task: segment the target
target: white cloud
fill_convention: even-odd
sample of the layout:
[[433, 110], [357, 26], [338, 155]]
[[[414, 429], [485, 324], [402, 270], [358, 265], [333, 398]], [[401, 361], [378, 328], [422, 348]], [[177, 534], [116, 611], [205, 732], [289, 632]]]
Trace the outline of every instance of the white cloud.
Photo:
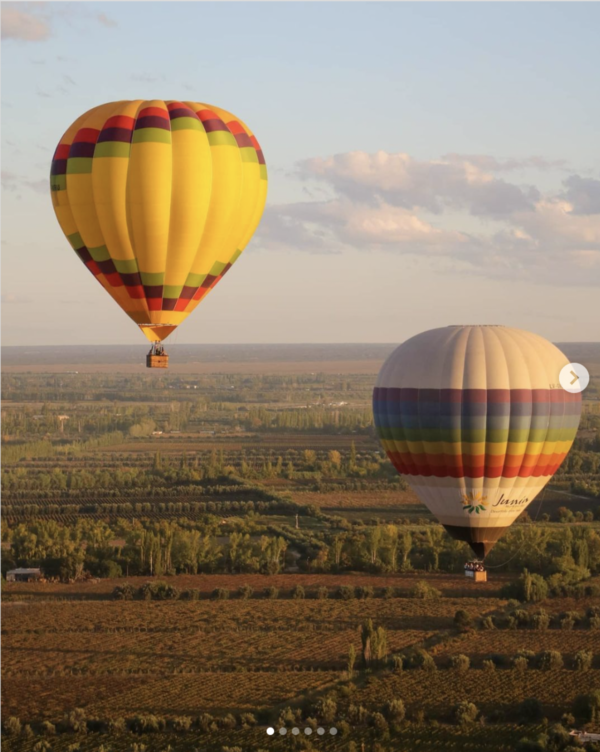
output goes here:
[[18, 9], [12, 5], [3, 5], [1, 12], [1, 35], [2, 39], [12, 39], [31, 42], [43, 41], [50, 36], [50, 28], [46, 20], [32, 13]]
[[571, 211], [576, 214], [596, 214], [600, 213], [600, 180], [589, 178], [583, 178], [578, 175], [572, 175], [564, 181], [566, 191], [561, 195], [565, 200], [569, 201], [572, 205]]
[[495, 177], [489, 169], [492, 165], [488, 159], [488, 170], [483, 168], [481, 156], [476, 159], [456, 155], [432, 161], [418, 161], [404, 153], [390, 153], [382, 151], [372, 154], [356, 151], [325, 158], [313, 158], [299, 164], [298, 176], [306, 180], [313, 179], [327, 182], [339, 193], [354, 199], [366, 201], [379, 197], [388, 203], [414, 209], [418, 208], [439, 214], [448, 209], [467, 209], [476, 216], [500, 217], [512, 212], [530, 207], [540, 194], [531, 186], [522, 187]]
[[551, 193], [499, 179], [496, 173], [531, 169], [564, 171], [564, 161], [549, 162], [539, 157], [500, 161], [485, 155], [448, 155], [438, 160], [419, 161], [404, 153], [391, 154], [383, 151], [372, 154], [358, 151], [302, 161], [294, 174], [305, 183], [307, 201], [268, 207], [258, 233], [265, 247], [297, 249], [317, 253], [338, 253], [350, 248], [368, 251], [382, 249], [397, 253], [443, 258], [444, 268], [493, 277], [525, 279], [556, 284], [600, 284], [600, 182], [575, 175], [563, 179], [563, 191]]
[[[76, 18], [95, 21], [108, 28], [113, 28], [117, 26], [117, 22], [104, 13], [93, 14], [85, 8], [86, 3], [73, 3], [21, 2], [23, 3], [2, 3], [1, 17], [2, 21], [2, 39], [10, 39], [28, 42], [39, 42], [48, 39], [52, 32], [52, 23], [56, 18], [63, 19]], [[34, 60], [34, 64], [43, 64], [44, 61]]]

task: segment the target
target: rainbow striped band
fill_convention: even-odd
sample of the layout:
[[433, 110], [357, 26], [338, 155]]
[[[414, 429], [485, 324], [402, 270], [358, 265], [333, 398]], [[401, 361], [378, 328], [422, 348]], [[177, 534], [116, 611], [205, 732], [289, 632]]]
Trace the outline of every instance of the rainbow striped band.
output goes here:
[[433, 389], [375, 387], [373, 405], [376, 430], [391, 461], [400, 473], [411, 476], [465, 478], [527, 478], [553, 475], [563, 461], [576, 435], [581, 411], [581, 396], [557, 389]]

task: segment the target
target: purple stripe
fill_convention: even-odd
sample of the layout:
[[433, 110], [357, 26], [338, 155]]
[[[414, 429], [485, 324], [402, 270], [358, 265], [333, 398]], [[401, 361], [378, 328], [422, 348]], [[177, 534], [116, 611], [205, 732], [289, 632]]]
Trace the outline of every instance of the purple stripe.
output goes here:
[[96, 262], [98, 267], [103, 274], [112, 274], [117, 272], [116, 268], [112, 259], [109, 259], [104, 261]]
[[219, 119], [209, 119], [202, 122], [207, 133], [218, 131], [224, 131], [229, 132], [229, 130], [223, 121]]
[[212, 275], [208, 274], [203, 282], [200, 286], [202, 289], [206, 289], [210, 287], [212, 284], [217, 278], [217, 276]]
[[99, 134], [98, 143], [103, 142], [116, 141], [130, 143], [132, 138], [132, 130], [124, 128], [114, 127], [105, 129]]
[[144, 128], [159, 128], [164, 129], [170, 131], [170, 122], [169, 120], [159, 116], [146, 116], [138, 119], [135, 126], [135, 131]]
[[69, 158], [90, 158], [94, 156], [95, 143], [83, 142], [72, 143], [69, 153]]
[[169, 114], [171, 120], [181, 117], [190, 117], [199, 120], [199, 118], [196, 113], [192, 110], [188, 108], [178, 108], [176, 109], [170, 110]]
[[142, 286], [142, 281], [139, 272], [134, 273], [121, 273], [121, 278], [125, 286], [129, 287]]
[[59, 160], [53, 160], [51, 167], [51, 175], [59, 175], [66, 174], [67, 164], [67, 159], [61, 159]]
[[163, 285], [156, 285], [152, 286], [144, 285], [144, 291], [147, 298], [163, 298]]
[[263, 154], [262, 150], [257, 150], [257, 152], [258, 160], [259, 164], [266, 165], [265, 159]]
[[233, 135], [237, 143], [240, 148], [248, 147], [255, 148], [249, 135], [245, 133], [239, 133]]
[[191, 300], [198, 288], [196, 287], [184, 286], [180, 294], [180, 299], [187, 300]]
[[474, 404], [510, 404], [514, 405], [523, 404], [556, 402], [563, 403], [568, 401], [569, 394], [560, 389], [457, 389], [429, 389], [386, 387], [375, 387], [374, 392], [374, 398], [395, 402], [428, 402]]
[[87, 248], [84, 246], [75, 250], [79, 257], [83, 262], [87, 264], [89, 262], [93, 260], [91, 255]]
[[176, 298], [173, 299], [163, 298], [162, 303], [162, 310], [167, 310], [171, 311], [175, 310], [175, 307], [177, 303], [178, 299]]

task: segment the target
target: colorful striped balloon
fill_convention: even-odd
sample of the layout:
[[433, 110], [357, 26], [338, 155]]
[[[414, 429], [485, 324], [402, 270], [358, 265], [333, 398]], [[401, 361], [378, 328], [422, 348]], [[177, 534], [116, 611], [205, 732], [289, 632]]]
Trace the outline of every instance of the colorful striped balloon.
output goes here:
[[267, 194], [267, 170], [259, 143], [244, 122], [219, 107], [193, 102], [135, 100], [104, 104], [85, 113], [66, 131], [55, 152], [51, 169], [51, 192], [54, 209], [62, 229], [78, 256], [125, 312], [136, 322], [151, 341], [164, 339], [180, 324], [228, 271], [251, 238], [260, 221]]
[[380, 371], [374, 391], [373, 406], [376, 429], [388, 457], [425, 504], [454, 538], [468, 542], [478, 557], [484, 557], [510, 525], [546, 485], [565, 458], [575, 438], [581, 414], [581, 395], [566, 392], [559, 384], [559, 372], [569, 361], [559, 349], [538, 335], [503, 326], [453, 326], [427, 331], [406, 341], [391, 354]]

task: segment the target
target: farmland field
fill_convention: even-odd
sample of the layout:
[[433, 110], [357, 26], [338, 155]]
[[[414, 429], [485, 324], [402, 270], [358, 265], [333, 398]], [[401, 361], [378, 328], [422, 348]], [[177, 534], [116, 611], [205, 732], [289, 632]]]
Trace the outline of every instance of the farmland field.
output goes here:
[[[180, 361], [165, 374], [146, 373], [137, 355], [118, 349], [105, 358], [102, 349], [8, 351], [3, 379], [2, 658], [4, 743], [8, 752], [134, 752], [317, 749], [357, 752], [515, 751], [518, 742], [578, 713], [572, 722], [593, 730], [599, 723], [577, 708], [600, 687], [600, 405], [595, 384], [586, 393], [583, 422], [573, 451], [543, 496], [531, 506], [488, 556], [489, 582], [477, 584], [463, 576], [467, 546], [450, 539], [386, 459], [373, 432], [370, 404], [374, 376], [391, 346], [335, 346], [178, 349]], [[17, 567], [41, 567], [44, 577], [38, 582], [6, 582], [6, 573]], [[312, 737], [266, 737], [269, 725], [314, 729]], [[600, 367], [600, 347], [571, 345], [594, 374]], [[471, 720], [460, 717], [461, 702], [473, 705]]]

